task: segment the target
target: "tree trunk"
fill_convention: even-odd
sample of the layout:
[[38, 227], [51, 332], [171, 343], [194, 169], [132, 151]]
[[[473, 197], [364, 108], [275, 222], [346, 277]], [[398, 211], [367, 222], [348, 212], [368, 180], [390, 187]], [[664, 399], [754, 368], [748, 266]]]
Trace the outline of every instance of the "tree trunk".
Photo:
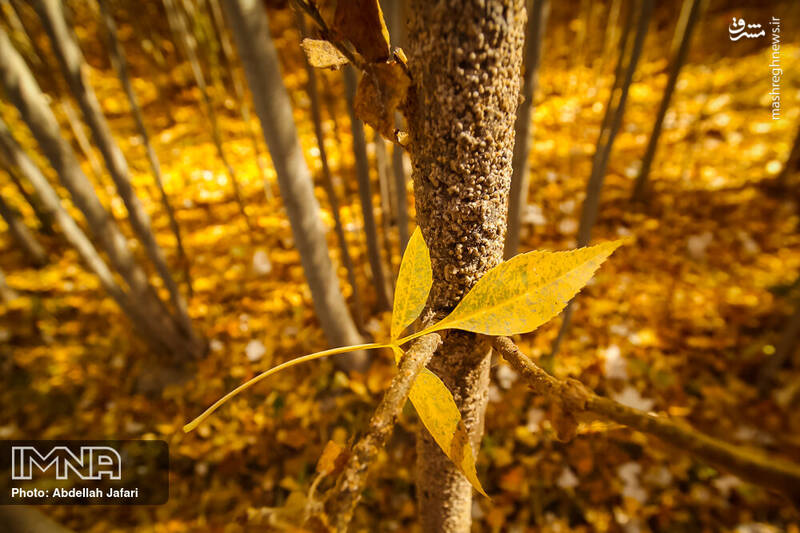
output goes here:
[[211, 127], [212, 139], [218, 155], [224, 166], [232, 185], [235, 200], [252, 236], [253, 228], [245, 209], [239, 183], [238, 178], [223, 149], [221, 134], [215, 108], [208, 91], [204, 75], [197, 56], [197, 44], [195, 39], [190, 33], [183, 15], [172, 0], [163, 0], [167, 14], [169, 24], [189, 61], [195, 81], [201, 93], [202, 98]]
[[655, 155], [663, 124], [676, 84], [680, 71], [686, 60], [694, 29], [699, 18], [708, 0], [684, 0], [683, 6], [677, 27], [671, 53], [672, 60], [667, 81], [651, 135], [634, 186], [632, 198], [635, 202], [643, 200], [647, 191], [649, 173]]
[[0, 301], [9, 302], [19, 297], [19, 294], [12, 288], [8, 285], [5, 279], [4, 273], [0, 269]]
[[780, 174], [775, 181], [782, 186], [788, 186], [789, 182], [789, 176], [794, 173], [800, 172], [800, 128], [796, 135], [789, 155]]
[[373, 199], [369, 174], [369, 165], [367, 156], [365, 132], [363, 122], [355, 115], [354, 104], [357, 83], [356, 74], [352, 66], [348, 65], [343, 68], [348, 113], [350, 117], [359, 196], [361, 205], [368, 257], [374, 285], [377, 295], [378, 308], [382, 311], [391, 309], [391, 300], [386, 279], [380, 250], [372, 200]]
[[251, 120], [250, 109], [245, 93], [243, 83], [235, 63], [235, 56], [232, 45], [224, 28], [224, 21], [219, 0], [207, 0], [211, 14], [211, 19], [213, 27], [221, 46], [226, 69], [230, 76], [235, 98], [240, 104], [240, 112], [253, 148], [256, 161], [264, 186], [267, 198], [271, 200], [274, 196], [267, 177], [266, 169], [256, 132]]
[[[361, 340], [341, 292], [339, 282], [330, 259], [323, 225], [319, 215], [319, 205], [315, 197], [310, 172], [304, 158], [293, 120], [289, 96], [283, 84], [276, 50], [269, 33], [267, 13], [259, 0], [223, 0], [223, 7], [241, 58], [254, 101], [256, 113], [260, 120], [265, 140], [274, 164], [282, 197], [311, 292], [316, 314], [330, 343], [336, 346], [358, 344]], [[362, 366], [366, 356], [361, 351], [352, 359]]]
[[[374, 131], [375, 157], [378, 175], [380, 206], [381, 210], [382, 242], [386, 259], [390, 279], [394, 277], [393, 255], [391, 242], [392, 224], [392, 186], [389, 180], [390, 169], [386, 149], [386, 142], [378, 131]], [[392, 292], [391, 283], [388, 287], [390, 292]]]
[[[162, 204], [168, 216], [170, 227], [175, 238], [180, 261], [183, 266], [185, 279], [191, 295], [191, 278], [189, 268], [189, 262], [184, 249], [180, 229], [177, 223], [174, 212], [164, 187], [159, 160], [151, 143], [133, 87], [128, 73], [126, 61], [117, 34], [116, 26], [110, 11], [107, 0], [98, 0], [106, 29], [109, 35], [111, 59], [120, 79], [135, 119], [138, 131], [145, 147], [147, 158], [152, 170], [157, 187], [160, 193]], [[178, 294], [178, 305], [183, 301]]]
[[[307, 76], [307, 91], [309, 96], [311, 109], [311, 116], [319, 150], [322, 169], [322, 179], [334, 220], [335, 231], [339, 242], [342, 259], [347, 272], [348, 280], [353, 292], [353, 313], [357, 327], [362, 330], [364, 325], [363, 316], [363, 305], [359, 288], [356, 282], [355, 267], [349, 249], [340, 214], [340, 203], [334, 185], [328, 161], [322, 122], [319, 91], [315, 69], [309, 63], [304, 53], [304, 64]], [[299, 10], [296, 14], [302, 37], [306, 37], [307, 31], [304, 15]]]
[[41, 205], [39, 197], [34, 193], [29, 193], [23, 184], [16, 170], [8, 164], [5, 169], [11, 180], [21, 195], [29, 205], [38, 219], [41, 232], [47, 235], [54, 235], [53, 220]]
[[[606, 117], [610, 117], [607, 124], [602, 127], [593, 160], [592, 171], [587, 186], [587, 190], [582, 209], [577, 241], [578, 247], [587, 246], [590, 240], [591, 232], [598, 216], [600, 196], [613, 143], [622, 123], [628, 93], [643, 46], [653, 8], [653, 0], [641, 0], [636, 32], [630, 47], [630, 55], [621, 50], [622, 57], [629, 55], [624, 77], [619, 84], [615, 83], [615, 87], [610, 94]], [[574, 300], [570, 300], [562, 314], [562, 323], [549, 355], [550, 360], [556, 356], [571, 321]], [[617, 84], [620, 92], [619, 99], [612, 113], [611, 109]]]
[[4, 532], [9, 533], [72, 533], [72, 531], [62, 526], [34, 507], [12, 506], [2, 506], [0, 509], [0, 523]]
[[543, 40], [549, 12], [549, 0], [534, 0], [531, 13], [529, 15], [526, 32], [525, 59], [525, 71], [522, 92], [523, 101], [518, 108], [515, 129], [515, 142], [512, 166], [513, 170], [508, 210], [508, 224], [503, 257], [510, 258], [518, 253], [520, 240], [521, 218], [527, 204], [529, 188], [529, 169], [528, 158], [532, 143], [532, 124], [533, 106], [537, 83], [537, 73], [540, 60]]
[[84, 262], [99, 279], [103, 287], [129, 317], [140, 333], [157, 351], [164, 353], [181, 353], [185, 348], [180, 343], [179, 337], [159, 315], [151, 315], [147, 310], [147, 304], [137, 305], [135, 298], [127, 294], [115, 280], [113, 274], [90, 241], [62, 205], [59, 197], [47, 179], [14, 139], [4, 122], [0, 119], [0, 151], [5, 164], [15, 168], [30, 182], [41, 201], [42, 207], [59, 226], [65, 238], [77, 251]]
[[2, 196], [0, 196], [0, 215], [5, 221], [12, 236], [31, 262], [38, 267], [44, 266], [47, 262], [47, 255], [44, 249], [36, 239], [31, 231], [22, 221], [19, 213], [6, 203]]
[[205, 350], [202, 346], [185, 336], [173, 326], [174, 322], [150, 285], [145, 272], [136, 264], [127, 244], [127, 240], [119, 230], [109, 213], [103, 208], [92, 186], [81, 169], [73, 151], [60, 134], [58, 124], [34, 78], [4, 31], [0, 31], [0, 80], [9, 99], [17, 108], [36, 139], [42, 151], [54, 167], [62, 183], [70, 193], [75, 204], [85, 216], [90, 227], [114, 266], [132, 290], [134, 300], [141, 308], [141, 313], [152, 319], [154, 327], [164, 332], [170, 339], [173, 354], [178, 357], [199, 356]]
[[[400, 258], [404, 252], [409, 239], [409, 224], [407, 190], [407, 179], [404, 162], [404, 148], [396, 143], [392, 143], [392, 172], [394, 183], [393, 192], [395, 212], [399, 236]], [[392, 40], [392, 46], [405, 47], [407, 39], [406, 22], [404, 11], [404, 0], [385, 0], [381, 3], [385, 6], [384, 11]], [[401, 115], [396, 112], [396, 127], [400, 129], [404, 128]]]
[[[449, 312], [486, 271], [501, 262], [512, 166], [515, 112], [518, 104], [525, 18], [524, 0], [442, 1], [436, 3], [412, 0], [409, 11], [409, 65], [414, 83], [410, 92], [407, 113], [410, 131], [410, 146], [418, 222], [430, 250], [434, 281], [428, 301], [427, 318]], [[417, 485], [423, 531], [464, 532], [471, 530], [471, 486], [435, 444], [427, 430], [419, 428]], [[457, 331], [451, 332], [429, 366], [452, 391], [476, 451], [483, 432], [483, 416], [487, 399], [490, 355], [488, 343], [477, 335]]]
[[86, 77], [86, 66], [82, 53], [74, 36], [66, 21], [63, 3], [59, 0], [36, 0], [34, 5], [48, 35], [62, 71], [79, 105], [97, 146], [102, 153], [106, 166], [127, 209], [131, 225], [167, 289], [176, 314], [176, 324], [187, 337], [194, 339], [195, 335], [189, 318], [186, 304], [168, 268], [165, 257], [154, 236], [149, 217], [140, 202], [131, 184], [128, 166], [124, 156], [114, 140], [95, 94]]

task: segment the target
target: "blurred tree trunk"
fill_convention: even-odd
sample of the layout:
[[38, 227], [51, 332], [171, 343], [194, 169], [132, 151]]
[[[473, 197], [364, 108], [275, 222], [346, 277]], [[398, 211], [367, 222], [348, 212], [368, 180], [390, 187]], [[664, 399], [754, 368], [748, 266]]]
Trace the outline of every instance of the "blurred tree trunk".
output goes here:
[[132, 298], [141, 314], [146, 315], [169, 342], [173, 354], [177, 357], [196, 357], [204, 353], [204, 346], [177, 327], [176, 322], [168, 312], [150, 284], [144, 271], [136, 262], [127, 245], [127, 240], [100, 202], [91, 184], [81, 169], [73, 151], [60, 134], [59, 126], [34, 78], [4, 31], [0, 31], [0, 80], [10, 101], [15, 105], [37, 141], [41, 150], [54, 167], [62, 183], [70, 193], [75, 204], [85, 216], [90, 227], [114, 266], [131, 289]]
[[[413, 80], [407, 108], [417, 219], [430, 251], [433, 273], [433, 284], [423, 318], [428, 321], [449, 312], [484, 273], [502, 261], [506, 215], [511, 177], [515, 112], [518, 102], [526, 15], [524, 0], [488, 0], [477, 2], [412, 0], [409, 7], [409, 65]], [[417, 448], [417, 487], [423, 531], [470, 532], [472, 487], [439, 448], [425, 428], [420, 426]], [[476, 452], [483, 433], [483, 419], [488, 393], [490, 347], [483, 336], [452, 330], [429, 365], [453, 393]]]
[[[382, 240], [390, 279], [394, 277], [393, 256], [391, 240], [391, 236], [393, 223], [392, 194], [392, 186], [389, 179], [390, 170], [387, 154], [385, 141], [379, 132], [374, 131], [375, 156], [378, 174], [379, 192], [381, 212]], [[387, 286], [391, 294], [392, 287], [390, 282]]]
[[[348, 280], [353, 292], [353, 313], [357, 327], [362, 331], [364, 326], [363, 313], [363, 305], [359, 288], [356, 282], [355, 267], [349, 249], [340, 214], [340, 203], [334, 185], [328, 161], [324, 132], [323, 133], [319, 91], [316, 71], [308, 62], [307, 57], [303, 53], [303, 59], [307, 77], [307, 89], [310, 101], [312, 119], [320, 155], [323, 183], [331, 209], [334, 222], [335, 230], [340, 247], [342, 259], [347, 272]], [[299, 10], [296, 14], [302, 37], [306, 37], [307, 31], [304, 15]]]
[[149, 217], [144, 209], [131, 184], [128, 166], [124, 156], [115, 141], [96, 96], [86, 77], [87, 66], [75, 37], [65, 18], [64, 7], [60, 0], [36, 0], [34, 5], [48, 35], [59, 64], [73, 95], [77, 100], [94, 139], [104, 158], [106, 166], [127, 209], [131, 226], [163, 281], [170, 295], [170, 300], [174, 308], [177, 325], [189, 338], [194, 339], [195, 335], [188, 314], [187, 306], [167, 265], [165, 257], [154, 236]]
[[[397, 143], [392, 143], [392, 172], [394, 183], [393, 192], [396, 221], [398, 227], [400, 256], [404, 253], [409, 237], [409, 224], [407, 190], [407, 179], [404, 162], [404, 148]], [[385, 6], [384, 11], [390, 34], [393, 39], [392, 45], [402, 47], [406, 46], [407, 35], [404, 10], [404, 0], [385, 0], [381, 3]], [[403, 129], [402, 116], [396, 112], [396, 128]]]
[[0, 151], [4, 164], [16, 170], [30, 182], [41, 201], [41, 206], [58, 225], [65, 238], [77, 251], [82, 260], [93, 273], [98, 276], [102, 286], [128, 316], [145, 340], [161, 353], [183, 353], [186, 349], [181, 343], [180, 338], [159, 313], [151, 314], [149, 305], [137, 305], [136, 297], [127, 294], [115, 280], [113, 274], [84, 233], [62, 205], [59, 197], [47, 179], [14, 139], [5, 123], [0, 119]]
[[632, 200], [637, 201], [643, 201], [647, 192], [649, 172], [655, 155], [663, 124], [676, 84], [680, 72], [688, 55], [689, 47], [696, 24], [708, 0], [684, 0], [671, 50], [671, 63], [668, 77], [660, 105], [656, 117], [654, 125], [634, 186]]
[[[0, 509], [0, 525], [5, 533], [72, 533], [72, 531], [62, 526], [34, 507], [14, 506], [2, 506]], [[0, 272], [0, 279], [3, 277]]]
[[210, 121], [212, 138], [218, 155], [224, 166], [231, 182], [235, 200], [252, 236], [253, 228], [245, 209], [238, 178], [226, 155], [222, 145], [222, 137], [214, 104], [209, 93], [204, 74], [197, 55], [197, 44], [196, 40], [189, 30], [185, 17], [173, 0], [163, 0], [167, 14], [168, 22], [173, 32], [190, 64], [195, 81], [201, 93], [207, 117]]
[[53, 222], [52, 218], [43, 208], [40, 200], [37, 194], [28, 192], [21, 180], [16, 170], [9, 165], [5, 169], [11, 180], [21, 195], [30, 206], [37, 218], [41, 232], [47, 235], [54, 235]]
[[795, 137], [789, 156], [786, 161], [782, 170], [776, 180], [779, 186], [787, 187], [789, 183], [789, 176], [800, 171], [800, 128]]
[[[600, 197], [608, 163], [616, 136], [621, 126], [630, 87], [642, 50], [653, 8], [653, 0], [642, 0], [638, 14], [636, 33], [630, 47], [630, 51], [623, 78], [619, 84], [619, 98], [612, 114], [610, 114], [611, 104], [616, 89], [612, 90], [606, 115], [611, 117], [601, 131], [597, 144], [582, 210], [578, 233], [577, 244], [579, 248], [589, 244], [592, 229], [598, 216]], [[562, 323], [549, 355], [550, 360], [556, 356], [571, 321], [574, 300], [571, 300], [563, 312]]]
[[365, 132], [363, 123], [356, 115], [354, 108], [354, 103], [357, 84], [357, 76], [352, 66], [346, 65], [343, 69], [348, 112], [351, 124], [353, 149], [354, 153], [359, 196], [361, 204], [368, 257], [374, 285], [377, 295], [378, 308], [382, 311], [391, 309], [391, 300], [385, 274], [380, 250], [372, 200], [372, 192], [369, 173]]
[[[336, 273], [331, 262], [323, 224], [319, 214], [319, 205], [314, 195], [312, 179], [299, 142], [293, 118], [289, 96], [283, 84], [277, 52], [270, 36], [267, 14], [260, 0], [223, 0], [222, 5], [236, 43], [254, 101], [256, 113], [260, 120], [265, 140], [274, 164], [283, 201], [292, 229], [294, 238], [311, 292], [316, 314], [330, 343], [334, 345], [348, 345], [361, 343], [361, 339], [344, 300]], [[353, 365], [363, 367], [367, 361], [364, 352], [356, 352], [350, 359]]]
[[271, 200], [273, 196], [272, 188], [268, 181], [265, 164], [262, 158], [262, 151], [258, 140], [257, 133], [251, 121], [250, 108], [245, 94], [243, 82], [237, 69], [233, 48], [228, 35], [225, 31], [223, 15], [218, 0], [207, 0], [211, 14], [211, 19], [213, 28], [221, 47], [225, 68], [230, 77], [235, 99], [240, 103], [240, 113], [245, 124], [248, 137], [252, 144], [256, 161], [265, 190], [267, 198]]
[[515, 128], [515, 141], [512, 165], [513, 169], [508, 210], [508, 221], [504, 251], [504, 258], [513, 257], [519, 251], [521, 220], [526, 207], [529, 189], [529, 155], [532, 144], [533, 127], [532, 122], [534, 100], [536, 91], [538, 70], [549, 10], [549, 0], [534, 0], [527, 22], [524, 68], [525, 69], [523, 86], [521, 95], [524, 99], [517, 109]]
[[[177, 223], [174, 212], [164, 187], [160, 164], [156, 153], [152, 146], [128, 72], [127, 65], [117, 34], [116, 26], [110, 11], [107, 0], [98, 0], [105, 25], [109, 36], [111, 61], [117, 71], [135, 119], [138, 131], [145, 147], [147, 158], [152, 170], [157, 187], [160, 193], [162, 204], [167, 214], [171, 230], [175, 238], [180, 261], [183, 266], [185, 280], [189, 288], [189, 293], [193, 292], [189, 266], [189, 262], [184, 249], [180, 229]], [[183, 300], [179, 299], [179, 303]]]
[[0, 301], [9, 302], [19, 297], [19, 294], [12, 288], [7, 284], [4, 274], [2, 270], [0, 270]]
[[13, 208], [0, 196], [0, 216], [5, 221], [12, 236], [31, 262], [38, 267], [44, 266], [47, 262], [47, 255], [44, 249], [36, 239], [31, 231], [23, 222], [19, 213]]

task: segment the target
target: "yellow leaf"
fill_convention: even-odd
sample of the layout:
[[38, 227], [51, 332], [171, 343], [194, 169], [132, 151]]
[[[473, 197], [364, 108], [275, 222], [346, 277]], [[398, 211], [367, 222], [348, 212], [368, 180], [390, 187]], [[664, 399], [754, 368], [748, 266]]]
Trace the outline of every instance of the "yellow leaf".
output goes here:
[[532, 331], [558, 314], [589, 280], [600, 265], [623, 241], [619, 240], [565, 252], [534, 251], [518, 255], [490, 270], [480, 279], [447, 317], [416, 336], [444, 329], [457, 329], [490, 335], [513, 335]]
[[432, 282], [432, 272], [429, 251], [418, 226], [409, 240], [402, 259], [396, 284], [391, 326], [391, 339], [397, 339], [402, 332], [418, 317], [425, 305]]
[[[430, 370], [424, 368], [417, 377], [413, 384], [409, 394], [409, 398], [416, 410], [421, 421], [436, 442], [444, 452], [478, 492], [488, 497], [481, 485], [477, 475], [475, 460], [468, 433], [452, 395], [444, 383]], [[392, 346], [398, 364], [403, 354], [399, 347]]]
[[336, 68], [348, 63], [348, 59], [336, 49], [336, 47], [327, 40], [321, 40], [306, 38], [300, 43], [311, 66], [319, 68]]

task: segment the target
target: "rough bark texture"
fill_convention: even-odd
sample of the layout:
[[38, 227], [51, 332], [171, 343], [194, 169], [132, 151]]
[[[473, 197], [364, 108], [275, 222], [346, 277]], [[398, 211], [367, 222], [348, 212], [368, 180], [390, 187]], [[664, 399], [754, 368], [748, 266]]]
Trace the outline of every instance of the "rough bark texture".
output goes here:
[[676, 31], [672, 49], [672, 60], [667, 81], [647, 148], [642, 160], [640, 169], [634, 185], [633, 200], [637, 201], [645, 198], [650, 169], [655, 155], [663, 124], [676, 84], [680, 71], [687, 58], [689, 47], [696, 23], [708, 0], [685, 0]]
[[[266, 11], [258, 0], [223, 0], [222, 4], [239, 52], [253, 97], [255, 110], [260, 120], [265, 139], [275, 167], [281, 194], [311, 292], [316, 314], [330, 343], [336, 346], [358, 344], [361, 340], [341, 292], [339, 282], [330, 259], [323, 225], [319, 215], [319, 205], [314, 195], [310, 172], [304, 159], [294, 123], [288, 94], [283, 84], [276, 50], [270, 36]], [[356, 359], [366, 357], [363, 353], [355, 355]]]
[[[476, 0], [469, 1], [447, 0], [434, 3], [412, 0], [409, 11], [409, 66], [414, 80], [407, 109], [411, 143], [410, 150], [418, 222], [430, 250], [433, 272], [433, 284], [428, 302], [427, 316], [449, 312], [486, 271], [501, 262], [514, 140], [514, 121], [519, 95], [525, 16], [524, 1]], [[426, 430], [421, 429], [418, 441], [418, 493], [423, 531], [470, 531], [471, 487], [435, 444]], [[472, 334], [453, 331], [429, 366], [452, 391], [476, 450], [482, 434], [489, 372], [489, 345]]]
[[529, 187], [529, 175], [528, 157], [532, 143], [532, 129], [533, 104], [537, 83], [537, 73], [540, 60], [544, 33], [549, 13], [549, 0], [534, 0], [533, 7], [529, 16], [526, 33], [524, 81], [522, 91], [523, 100], [517, 111], [515, 141], [513, 159], [513, 170], [508, 210], [508, 224], [503, 257], [510, 258], [517, 254], [519, 249], [521, 221], [527, 202]]
[[42, 266], [46, 264], [47, 260], [47, 255], [44, 249], [36, 239], [31, 231], [23, 222], [19, 214], [16, 210], [6, 203], [4, 199], [0, 195], [0, 217], [5, 221], [12, 236], [19, 246], [25, 253], [29, 260], [36, 266]]
[[361, 120], [355, 114], [354, 105], [357, 83], [355, 70], [348, 64], [343, 68], [348, 112], [350, 118], [353, 142], [353, 147], [358, 185], [358, 191], [360, 200], [369, 262], [377, 295], [378, 306], [379, 310], [390, 310], [392, 306], [380, 250], [372, 200], [373, 195], [370, 180], [364, 126]]
[[398, 366], [398, 370], [371, 419], [366, 435], [356, 444], [346, 466], [337, 483], [333, 496], [329, 501], [328, 508], [330, 516], [334, 518], [337, 531], [346, 531], [365, 485], [369, 468], [373, 465], [378, 454], [385, 446], [417, 376], [428, 363], [442, 342], [441, 335], [434, 333], [419, 338], [409, 347]]
[[64, 6], [60, 0], [36, 0], [34, 5], [49, 37], [60, 67], [91, 131], [93, 138], [105, 161], [106, 166], [127, 209], [131, 225], [169, 292], [171, 301], [174, 307], [176, 324], [189, 338], [198, 343], [189, 319], [186, 304], [168, 268], [164, 254], [154, 237], [149, 217], [144, 209], [131, 184], [128, 166], [124, 156], [115, 141], [96, 96], [86, 77], [86, 66], [82, 53], [65, 17]]

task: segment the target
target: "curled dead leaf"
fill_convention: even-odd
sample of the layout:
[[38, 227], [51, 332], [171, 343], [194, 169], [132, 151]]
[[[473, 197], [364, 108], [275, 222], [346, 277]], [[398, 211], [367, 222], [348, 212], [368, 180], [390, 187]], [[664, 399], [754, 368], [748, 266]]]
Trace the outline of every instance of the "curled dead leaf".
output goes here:
[[378, 131], [387, 139], [394, 142], [397, 138], [395, 128], [394, 113], [406, 98], [410, 84], [410, 79], [401, 65], [395, 61], [371, 65], [364, 74], [358, 84], [354, 105], [356, 113], [360, 119]]
[[385, 61], [391, 57], [389, 35], [378, 0], [349, 0], [338, 2], [336, 8], [333, 29], [340, 35], [351, 42], [355, 48], [369, 63]]

